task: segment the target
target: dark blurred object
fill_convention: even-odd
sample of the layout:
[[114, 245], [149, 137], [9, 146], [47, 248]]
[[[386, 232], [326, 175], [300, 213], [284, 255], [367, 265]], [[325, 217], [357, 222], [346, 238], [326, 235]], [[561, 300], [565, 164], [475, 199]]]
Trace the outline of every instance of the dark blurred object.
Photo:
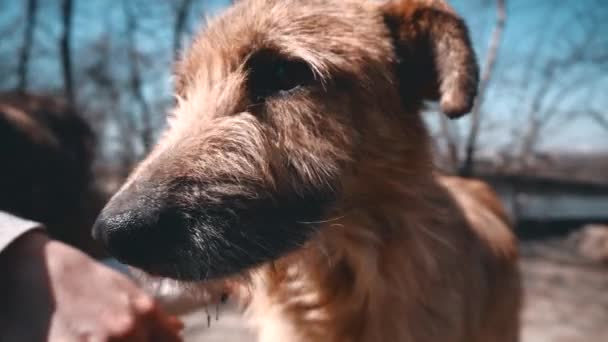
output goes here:
[[101, 256], [100, 249], [90, 236], [90, 228], [105, 199], [95, 187], [91, 170], [95, 147], [95, 137], [87, 122], [61, 100], [50, 97], [20, 93], [0, 93], [0, 209], [22, 217], [38, 221], [46, 225], [51, 236], [74, 246], [94, 256]]

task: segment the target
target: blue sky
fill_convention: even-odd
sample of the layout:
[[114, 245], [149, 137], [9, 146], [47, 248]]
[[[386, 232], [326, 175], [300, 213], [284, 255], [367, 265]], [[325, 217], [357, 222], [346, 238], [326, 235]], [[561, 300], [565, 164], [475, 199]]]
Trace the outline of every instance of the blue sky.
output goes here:
[[[501, 148], [510, 144], [514, 136], [521, 135], [527, 126], [530, 109], [534, 104], [535, 93], [544, 95], [539, 107], [546, 111], [572, 112], [576, 110], [608, 108], [608, 66], [589, 66], [583, 63], [559, 70], [557, 76], [548, 85], [543, 82], [543, 69], [546, 64], [570, 55], [580, 41], [593, 40], [584, 51], [608, 51], [608, 0], [508, 0], [508, 20], [496, 70], [483, 109], [485, 120], [481, 139], [482, 147]], [[110, 62], [119, 76], [124, 68], [125, 48], [120, 44], [124, 31], [121, 1], [113, 0], [76, 0], [74, 53], [84, 69], [93, 56], [95, 44], [107, 44]], [[142, 20], [137, 39], [139, 48], [155, 57], [146, 59], [147, 95], [151, 98], [170, 93], [171, 36], [169, 29], [172, 20], [162, 14], [170, 2], [162, 0], [136, 0], [129, 2], [141, 16]], [[568, 150], [579, 151], [608, 150], [608, 131], [602, 129], [584, 115], [560, 114], [543, 130], [540, 150]], [[56, 40], [59, 34], [58, 20], [59, 8], [58, 1], [40, 0], [39, 26], [36, 32], [35, 56], [32, 68], [32, 83], [34, 88], [46, 89], [61, 86], [57, 60], [45, 57], [57, 55]], [[494, 0], [453, 0], [452, 4], [469, 24], [479, 59], [483, 61], [494, 22], [495, 14]], [[0, 6], [0, 70], [14, 70], [16, 57], [11, 47], [20, 43], [22, 27], [18, 18], [24, 2], [3, 0]], [[195, 6], [189, 17], [194, 28], [204, 15], [212, 15], [226, 6], [227, 0], [211, 0]], [[594, 16], [602, 23], [591, 36], [580, 26], [581, 17]], [[465, 132], [469, 122], [465, 119], [458, 123], [461, 132]], [[4, 82], [13, 82], [9, 74]]]
[[[527, 124], [527, 111], [534, 96], [544, 84], [541, 80], [540, 70], [548, 63], [566, 58], [572, 52], [573, 48], [588, 40], [590, 35], [592, 41], [588, 47], [590, 51], [602, 50], [604, 55], [608, 49], [608, 2], [601, 0], [507, 0], [507, 23], [494, 78], [485, 101], [484, 112], [490, 113], [489, 126], [490, 133], [483, 136], [485, 141], [509, 139], [509, 135], [505, 128], [514, 129]], [[550, 109], [555, 102], [558, 110], [571, 111], [575, 108], [585, 109], [588, 105], [594, 109], [608, 108], [608, 98], [605, 94], [608, 87], [608, 66], [605, 61], [602, 68], [590, 67], [582, 63], [559, 71], [546, 91], [547, 95], [542, 107]], [[541, 148], [547, 150], [555, 149], [580, 151], [597, 150], [608, 150], [608, 133], [583, 114], [575, 118], [550, 121], [543, 136]], [[451, 2], [469, 24], [480, 61], [484, 59], [489, 38], [493, 28], [495, 15], [494, 1], [480, 0], [455, 0]], [[600, 25], [590, 34], [579, 23], [583, 16], [592, 16]], [[560, 89], [571, 89], [564, 94], [559, 94]]]

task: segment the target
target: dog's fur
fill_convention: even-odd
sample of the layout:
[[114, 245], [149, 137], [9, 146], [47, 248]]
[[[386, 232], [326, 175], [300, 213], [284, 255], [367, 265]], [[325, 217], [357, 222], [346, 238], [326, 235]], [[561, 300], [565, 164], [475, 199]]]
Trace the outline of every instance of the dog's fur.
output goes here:
[[0, 170], [0, 209], [33, 220], [44, 223], [48, 231], [53, 237], [76, 246], [92, 255], [99, 256], [103, 254], [99, 245], [92, 240], [88, 229], [103, 206], [105, 197], [95, 188], [91, 170], [94, 153], [95, 137], [87, 122], [72, 109], [60, 100], [52, 97], [15, 92], [0, 93], [0, 156], [2, 163]]
[[177, 66], [177, 105], [170, 118], [170, 127], [157, 147], [139, 167], [102, 213], [93, 231], [119, 259], [156, 274], [191, 281], [247, 274], [251, 288], [250, 313], [260, 324], [260, 341], [336, 341], [517, 342], [520, 290], [515, 243], [505, 215], [493, 193], [479, 183], [436, 176], [433, 168], [428, 135], [419, 112], [425, 100], [439, 100], [443, 111], [454, 118], [469, 111], [477, 88], [477, 67], [465, 25], [442, 0], [404, 0], [385, 3], [362, 0], [244, 0], [210, 23]]

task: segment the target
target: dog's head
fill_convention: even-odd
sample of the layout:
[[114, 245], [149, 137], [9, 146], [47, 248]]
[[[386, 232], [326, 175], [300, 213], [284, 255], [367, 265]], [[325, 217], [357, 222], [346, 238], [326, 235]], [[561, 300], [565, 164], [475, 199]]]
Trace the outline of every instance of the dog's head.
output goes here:
[[442, 110], [452, 118], [465, 113], [470, 109], [476, 90], [477, 68], [465, 25], [442, 1], [405, 0], [382, 4], [369, 0], [243, 0], [209, 24], [176, 67], [177, 104], [169, 118], [169, 127], [161, 141], [106, 207], [94, 228], [94, 234], [122, 261], [160, 275], [189, 280], [199, 280], [226, 276], [277, 258], [305, 243], [315, 232], [317, 225], [338, 202], [354, 195], [347, 184], [364, 181], [359, 167], [401, 154], [419, 160], [426, 157], [424, 128], [418, 114], [424, 100], [440, 100]]

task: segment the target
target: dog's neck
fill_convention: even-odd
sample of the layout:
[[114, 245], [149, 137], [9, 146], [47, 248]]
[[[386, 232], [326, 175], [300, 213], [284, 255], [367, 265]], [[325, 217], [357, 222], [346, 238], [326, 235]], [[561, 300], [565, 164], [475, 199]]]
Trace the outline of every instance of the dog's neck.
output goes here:
[[[413, 306], [401, 304], [407, 301], [424, 300], [424, 285], [404, 276], [403, 268], [415, 269], [419, 279], [424, 272], [433, 273], [435, 258], [429, 247], [443, 244], [424, 226], [437, 226], [429, 222], [433, 217], [421, 217], [423, 213], [437, 212], [428, 208], [429, 203], [419, 199], [421, 195], [405, 191], [399, 196], [393, 195], [387, 202], [353, 208], [334, 218], [330, 217], [319, 230], [318, 236], [303, 249], [255, 272], [252, 299], [249, 311], [260, 327], [260, 341], [323, 341], [390, 340], [397, 336], [411, 336], [402, 340], [416, 340], [415, 329], [407, 329], [407, 323], [401, 320], [414, 313], [395, 313], [397, 309], [392, 309], [393, 317], [386, 317], [385, 311], [388, 306], [406, 308]], [[407, 258], [415, 253], [416, 258]]]

